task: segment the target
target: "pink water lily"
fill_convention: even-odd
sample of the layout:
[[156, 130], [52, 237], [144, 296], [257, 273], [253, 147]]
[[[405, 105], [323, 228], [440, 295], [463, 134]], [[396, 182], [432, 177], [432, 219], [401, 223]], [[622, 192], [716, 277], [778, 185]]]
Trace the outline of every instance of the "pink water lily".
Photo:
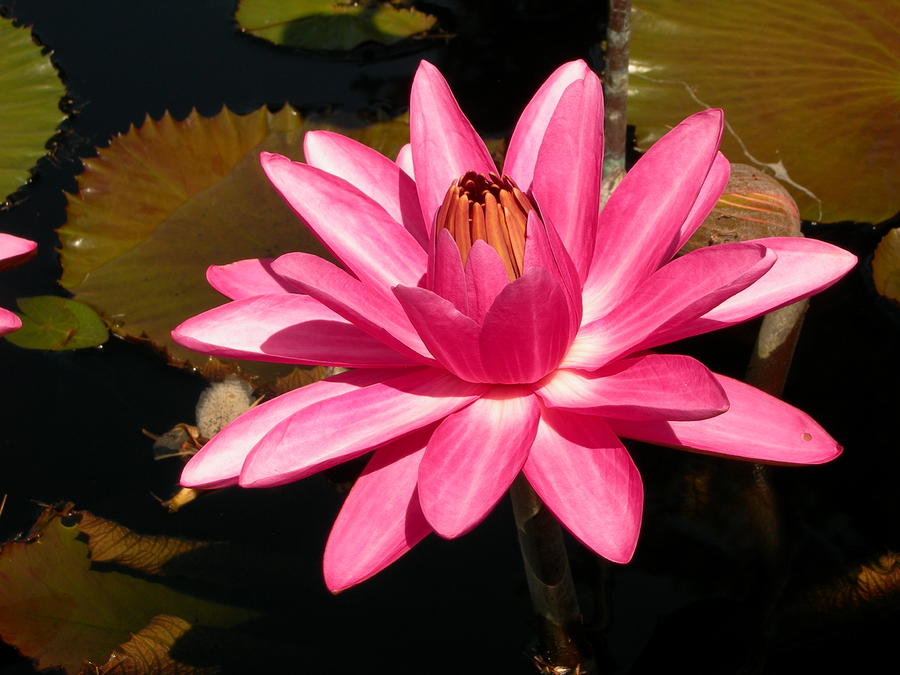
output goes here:
[[448, 539], [466, 533], [488, 514], [520, 472], [566, 528], [588, 548], [615, 562], [629, 561], [639, 533], [643, 496], [641, 478], [619, 436], [676, 447], [768, 462], [810, 464], [829, 461], [841, 452], [836, 442], [808, 415], [747, 385], [712, 372], [690, 357], [649, 352], [658, 345], [744, 321], [810, 295], [834, 283], [856, 263], [853, 255], [818, 240], [777, 238], [709, 247], [672, 259], [715, 204], [729, 177], [729, 164], [717, 150], [722, 127], [722, 111], [706, 110], [688, 118], [653, 146], [628, 174], [600, 211], [603, 101], [599, 79], [579, 60], [556, 69], [524, 110], [511, 139], [501, 173], [435, 67], [423, 61], [412, 84], [409, 143], [394, 161], [342, 135], [321, 131], [305, 135], [305, 164], [264, 152], [261, 165], [274, 186], [344, 267], [301, 252], [209, 268], [208, 281], [233, 301], [188, 320], [172, 333], [180, 344], [214, 356], [356, 369], [280, 396], [249, 411], [219, 433], [187, 464], [181, 483], [193, 487], [266, 487], [290, 482], [375, 450], [335, 521], [323, 556], [326, 584], [337, 592], [384, 569], [432, 531]]
[[[34, 255], [37, 246], [35, 242], [0, 232], [0, 270], [23, 263]], [[5, 335], [21, 327], [21, 321], [17, 315], [0, 307], [0, 335]]]

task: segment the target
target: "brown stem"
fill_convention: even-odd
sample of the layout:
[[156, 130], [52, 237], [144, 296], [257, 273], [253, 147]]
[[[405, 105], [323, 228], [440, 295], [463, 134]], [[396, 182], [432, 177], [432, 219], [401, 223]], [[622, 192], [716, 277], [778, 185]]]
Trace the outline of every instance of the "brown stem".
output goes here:
[[603, 183], [602, 193], [604, 203], [625, 172], [625, 166], [627, 135], [626, 112], [627, 102], [631, 0], [610, 0], [603, 83], [605, 108], [604, 140]]
[[510, 488], [519, 541], [533, 608], [540, 622], [539, 637], [539, 653], [534, 659], [539, 672], [549, 675], [587, 675], [595, 672], [593, 664], [579, 637], [582, 621], [561, 528], [554, 516], [549, 512], [521, 473]]

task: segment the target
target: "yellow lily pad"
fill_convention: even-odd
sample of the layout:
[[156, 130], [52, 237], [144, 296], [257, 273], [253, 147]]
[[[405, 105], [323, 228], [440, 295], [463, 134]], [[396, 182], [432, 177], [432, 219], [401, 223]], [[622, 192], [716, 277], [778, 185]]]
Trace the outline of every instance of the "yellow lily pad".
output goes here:
[[45, 145], [53, 135], [57, 126], [65, 117], [59, 107], [60, 100], [65, 94], [65, 90], [48, 55], [33, 40], [30, 30], [14, 26], [12, 21], [0, 17], [0, 202], [29, 180], [29, 170], [46, 152]]
[[749, 163], [774, 175], [792, 192], [803, 217], [810, 220], [879, 222], [900, 211], [900, 173], [895, 162], [900, 150], [900, 5], [894, 0], [836, 0], [828, 3], [817, 0], [744, 0], [740, 2], [636, 0], [633, 14], [628, 112], [629, 122], [636, 125], [638, 146], [645, 148], [688, 114], [706, 107], [723, 107], [728, 126], [723, 139], [722, 150], [731, 161]]
[[306, 49], [327, 50], [347, 50], [368, 41], [389, 45], [427, 31], [435, 25], [437, 18], [397, 2], [347, 2], [340, 0], [240, 0], [235, 18], [243, 31], [283, 46]]
[[[175, 345], [169, 331], [186, 319], [222, 303], [224, 298], [208, 286], [204, 271], [210, 265], [257, 257], [273, 257], [291, 251], [304, 251], [326, 256], [327, 252], [271, 187], [258, 164], [259, 151], [277, 152], [301, 161], [302, 136], [309, 129], [332, 129], [353, 137], [392, 157], [408, 139], [408, 123], [397, 119], [349, 129], [322, 119], [303, 118], [288, 106], [275, 114], [265, 108], [240, 116], [226, 109], [210, 119], [193, 112], [181, 122], [168, 115], [157, 121], [152, 119], [116, 138], [93, 159], [85, 160], [85, 171], [78, 177], [79, 193], [69, 197], [68, 221], [59, 231], [63, 272], [61, 282], [76, 298], [98, 309], [116, 333], [126, 337], [145, 338], [168, 352], [174, 361], [202, 364], [206, 358]], [[270, 372], [271, 364], [242, 363], [242, 369], [249, 373]]]

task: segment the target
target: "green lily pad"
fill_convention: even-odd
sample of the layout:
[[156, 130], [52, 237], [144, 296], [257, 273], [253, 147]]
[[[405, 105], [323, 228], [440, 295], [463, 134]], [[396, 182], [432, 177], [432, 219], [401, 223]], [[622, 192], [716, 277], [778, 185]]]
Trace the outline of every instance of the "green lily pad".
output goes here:
[[435, 17], [398, 3], [382, 2], [346, 2], [339, 0], [240, 0], [235, 18], [243, 31], [280, 45], [297, 48], [324, 50], [348, 50], [367, 41], [389, 45], [431, 29], [436, 23]]
[[57, 296], [35, 296], [37, 297], [20, 298], [16, 301], [21, 311], [18, 315], [22, 321], [22, 328], [4, 337], [15, 345], [25, 348], [57, 351], [70, 350], [97, 346], [106, 342], [109, 336], [106, 326], [94, 310], [82, 303]]
[[93, 568], [85, 537], [92, 537], [81, 529], [81, 521], [92, 516], [74, 511], [68, 506], [58, 510], [47, 508], [26, 540], [8, 542], [0, 550], [0, 638], [34, 660], [38, 669], [59, 668], [72, 675], [83, 672], [86, 663], [105, 664], [116, 648], [128, 642], [133, 634], [150, 626], [161, 615], [178, 617], [185, 625], [226, 629], [256, 618], [257, 613], [192, 596], [159, 583], [105, 567]]
[[65, 94], [65, 90], [49, 58], [33, 40], [29, 29], [16, 27], [11, 20], [0, 18], [0, 140], [0, 201], [26, 183], [29, 177], [29, 170], [46, 151], [44, 146], [54, 133], [56, 126], [65, 118], [59, 107], [60, 100]]
[[[158, 121], [152, 119], [116, 138], [94, 158], [85, 161], [85, 171], [78, 177], [80, 193], [69, 198], [68, 221], [59, 232], [63, 268], [62, 285], [82, 301], [98, 309], [117, 334], [135, 338], [145, 337], [158, 347], [167, 350], [174, 361], [201, 364], [207, 358], [180, 347], [171, 340], [170, 331], [185, 319], [221, 304], [225, 300], [205, 282], [206, 267], [254, 257], [272, 257], [291, 251], [304, 251], [327, 256], [327, 252], [271, 187], [258, 164], [259, 151], [267, 150], [302, 160], [302, 137], [307, 130], [328, 128], [349, 135], [392, 157], [408, 139], [408, 123], [398, 120], [381, 122], [363, 127], [343, 128], [323, 119], [305, 119], [288, 107], [275, 114], [264, 108], [243, 116], [225, 110], [209, 119], [194, 112], [181, 122], [167, 115]], [[271, 364], [242, 362], [244, 372], [271, 374]]]
[[768, 171], [786, 185], [798, 203], [802, 217], [813, 220], [879, 222], [900, 211], [900, 177], [895, 160], [900, 152], [900, 5], [894, 0], [855, 0], [775, 2], [768, 0], [670, 2], [665, 0], [636, 0], [633, 14], [628, 112], [629, 122], [636, 125], [638, 145], [645, 148], [688, 114], [707, 107], [723, 107], [728, 127], [723, 138], [722, 150], [731, 161], [748, 163]]

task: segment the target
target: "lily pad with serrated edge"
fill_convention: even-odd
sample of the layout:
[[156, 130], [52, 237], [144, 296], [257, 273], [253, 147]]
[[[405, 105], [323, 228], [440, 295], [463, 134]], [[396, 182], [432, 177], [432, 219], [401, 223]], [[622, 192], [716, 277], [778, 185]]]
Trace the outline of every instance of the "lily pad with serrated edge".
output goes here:
[[347, 2], [331, 0], [240, 0], [235, 19], [243, 31], [279, 45], [304, 49], [329, 50], [348, 50], [368, 41], [389, 45], [431, 29], [436, 23], [435, 17], [409, 7], [398, 6], [389, 2]]
[[816, 0], [744, 0], [740, 2], [636, 0], [633, 13], [628, 111], [629, 122], [636, 125], [638, 145], [644, 148], [689, 114], [706, 107], [723, 107], [728, 125], [721, 149], [731, 161], [749, 163], [773, 173], [792, 193], [804, 218], [814, 220], [879, 222], [900, 211], [900, 171], [896, 170], [900, 147], [900, 3], [890, 0], [820, 2]]
[[[275, 114], [263, 108], [247, 115], [238, 115], [226, 110], [208, 119], [194, 112], [181, 122], [167, 115], [158, 121], [152, 119], [116, 138], [93, 159], [84, 160], [85, 170], [78, 178], [79, 194], [69, 197], [67, 224], [59, 231], [63, 269], [61, 283], [79, 299], [98, 309], [118, 335], [139, 338], [145, 335], [153, 344], [168, 351], [173, 361], [203, 363], [206, 357], [182, 348], [171, 340], [170, 331], [185, 319], [224, 303], [224, 298], [206, 284], [206, 267], [254, 257], [272, 257], [295, 250], [327, 255], [326, 251], [269, 184], [257, 162], [260, 150], [275, 152], [300, 160], [303, 134], [310, 129], [332, 129], [357, 139], [392, 157], [408, 139], [408, 123], [396, 119], [356, 128], [341, 127], [326, 119], [304, 119], [293, 109], [285, 108]], [[240, 362], [245, 374], [284, 375], [290, 368], [262, 363]]]
[[29, 171], [46, 152], [46, 143], [54, 134], [56, 127], [65, 117], [59, 107], [60, 100], [65, 94], [65, 90], [49, 57], [33, 40], [29, 29], [16, 27], [11, 20], [0, 17], [0, 202], [29, 180]]
[[22, 313], [17, 313], [22, 322], [22, 328], [5, 336], [8, 341], [22, 348], [56, 351], [71, 350], [98, 346], [106, 342], [109, 336], [106, 326], [93, 309], [82, 303], [57, 296], [37, 296], [16, 299]]
[[[6, 542], [0, 550], [0, 638], [34, 660], [38, 669], [60, 668], [70, 675], [83, 672], [86, 662], [105, 664], [114, 649], [128, 641], [132, 634], [145, 628], [159, 615], [175, 616], [192, 625], [223, 629], [232, 627], [258, 617], [257, 613], [192, 596], [159, 583], [115, 570], [93, 567], [87, 543], [80, 524], [85, 515], [68, 507], [58, 510], [46, 509], [26, 540]], [[153, 551], [172, 552], [157, 542], [141, 550], [140, 541], [131, 541], [131, 550], [146, 555], [145, 566], [154, 566]]]

